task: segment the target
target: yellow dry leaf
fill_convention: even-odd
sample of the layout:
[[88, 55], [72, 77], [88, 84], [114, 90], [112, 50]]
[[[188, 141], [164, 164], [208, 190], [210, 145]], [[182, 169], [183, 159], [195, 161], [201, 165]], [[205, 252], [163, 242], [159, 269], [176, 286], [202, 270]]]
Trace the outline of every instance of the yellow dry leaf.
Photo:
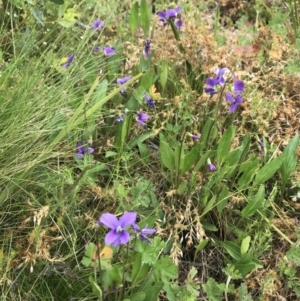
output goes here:
[[161, 94], [156, 92], [156, 88], [155, 85], [152, 85], [149, 90], [149, 94], [151, 98], [155, 101], [158, 101], [162, 99], [161, 95], [159, 95]]
[[107, 259], [112, 258], [113, 254], [113, 252], [112, 248], [111, 248], [107, 246], [105, 246], [102, 250], [100, 254], [100, 258], [105, 258]]

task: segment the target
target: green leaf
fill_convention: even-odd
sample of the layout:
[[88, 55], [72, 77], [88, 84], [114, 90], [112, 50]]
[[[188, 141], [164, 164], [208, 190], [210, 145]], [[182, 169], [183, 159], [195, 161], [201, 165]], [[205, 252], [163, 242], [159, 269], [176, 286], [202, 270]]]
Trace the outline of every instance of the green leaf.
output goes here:
[[247, 253], [250, 245], [250, 242], [251, 238], [252, 237], [248, 236], [244, 239], [243, 240], [241, 244], [241, 255], [243, 255]]
[[235, 134], [236, 128], [235, 126], [230, 126], [223, 135], [218, 144], [217, 152], [217, 156], [219, 163], [220, 166], [228, 154], [230, 149], [231, 142]]
[[178, 276], [178, 268], [173, 262], [170, 257], [166, 256], [162, 256], [164, 257], [159, 258], [154, 265], [155, 273], [161, 274], [160, 275], [160, 277], [163, 282], [168, 282], [173, 279], [176, 279]]
[[218, 230], [218, 228], [214, 225], [210, 223], [205, 220], [203, 220], [202, 223], [203, 229], [206, 230], [214, 232], [217, 232]]
[[135, 280], [137, 277], [142, 266], [142, 254], [140, 253], [136, 253], [138, 254], [135, 254], [134, 258], [134, 262], [132, 267], [131, 276], [132, 281], [135, 282]]
[[299, 146], [299, 136], [297, 133], [288, 144], [284, 150], [283, 152], [284, 160], [281, 166], [280, 171], [282, 178], [283, 182], [283, 186], [285, 186], [290, 177], [291, 174], [295, 169], [297, 165], [297, 157], [296, 153]]
[[143, 289], [144, 294], [145, 292], [147, 299], [145, 300], [150, 301], [157, 301], [158, 299], [158, 295], [159, 293], [162, 289], [164, 284], [162, 283], [164, 282], [155, 282], [155, 283], [148, 286], [144, 288]]
[[250, 201], [242, 211], [242, 217], [247, 218], [251, 216], [262, 206], [265, 196], [265, 187], [262, 183], [262, 185], [260, 185], [259, 189], [255, 197], [251, 200]]
[[146, 159], [147, 160], [149, 156], [149, 152], [147, 146], [142, 143], [138, 142], [137, 145], [139, 149], [140, 157], [140, 158], [145, 161], [142, 161], [146, 163]]
[[182, 166], [184, 163], [184, 157], [183, 146], [181, 145], [176, 145], [174, 153], [174, 163], [177, 175], [181, 175]]
[[205, 165], [206, 162], [211, 152], [212, 151], [207, 150], [209, 151], [207, 151], [203, 154], [201, 156], [195, 167], [193, 168], [193, 172], [196, 173], [198, 172], [203, 165]]
[[213, 126], [215, 122], [212, 118], [209, 118], [206, 122], [204, 126], [201, 134], [200, 143], [201, 147], [200, 148], [201, 153], [208, 145], [207, 146], [209, 139], [210, 135], [213, 128]]
[[148, 8], [146, 0], [141, 0], [140, 11], [140, 21], [142, 28], [144, 32], [144, 35], [147, 36], [149, 31], [150, 25], [150, 17], [149, 8]]
[[76, 9], [75, 7], [73, 8], [67, 9], [67, 12], [65, 12], [62, 19], [58, 21], [59, 24], [66, 28], [69, 28], [75, 25], [76, 21], [76, 18], [80, 17], [80, 13], [75, 13]]
[[297, 265], [300, 266], [300, 247], [296, 245], [292, 245], [290, 249], [286, 254], [286, 255], [288, 259], [288, 260], [293, 262]]
[[164, 61], [161, 63], [160, 78], [160, 83], [163, 89], [165, 88], [167, 82], [168, 74], [168, 65], [166, 61]]
[[[103, 79], [98, 86], [93, 95], [91, 101], [90, 106], [91, 106], [95, 105], [98, 101], [105, 97], [106, 93], [107, 93], [108, 85], [108, 81], [105, 79]], [[98, 112], [95, 112], [98, 118], [99, 114], [99, 110]]]
[[63, 5], [64, 4], [64, 0], [50, 0], [50, 2], [52, 2], [58, 5]]
[[240, 251], [240, 250], [239, 246], [238, 246], [233, 243], [229, 241], [223, 241], [225, 242], [220, 242], [220, 243], [225, 249], [228, 253], [233, 259], [238, 260], [241, 258]]
[[255, 180], [253, 184], [253, 188], [254, 187], [263, 183], [270, 179], [281, 166], [284, 160], [284, 156], [282, 155], [280, 155], [280, 156], [270, 161], [260, 169], [256, 175]]
[[130, 298], [127, 300], [132, 301], [141, 301], [145, 300], [146, 296], [145, 292], [137, 292], [139, 293], [135, 293], [129, 296], [128, 298]]
[[130, 141], [128, 144], [129, 148], [131, 149], [137, 145], [139, 143], [141, 143], [148, 139], [153, 137], [156, 136], [156, 133], [152, 132], [147, 132], [140, 135], [140, 136], [135, 139]]
[[160, 152], [160, 156], [161, 164], [167, 168], [170, 170], [168, 171], [173, 171], [174, 167], [174, 152], [171, 148], [166, 141], [161, 141], [159, 150]]
[[203, 250], [208, 243], [210, 241], [207, 239], [202, 240], [197, 246], [196, 249], [196, 253], [197, 253]]
[[140, 86], [144, 88], [146, 91], [150, 91], [149, 90], [153, 83], [154, 70], [152, 69], [148, 71], [143, 75], [143, 76], [141, 80]]
[[223, 291], [218, 285], [218, 284], [214, 279], [210, 278], [209, 278], [206, 284], [202, 284], [203, 289], [206, 294], [209, 301], [222, 301], [223, 299], [222, 297]]
[[223, 185], [223, 188], [217, 199], [217, 209], [220, 214], [227, 205], [228, 201], [228, 189], [226, 185]]
[[216, 201], [216, 195], [214, 195], [209, 201], [206, 205], [201, 216], [202, 217], [207, 213], [213, 208]]
[[239, 177], [238, 184], [240, 189], [242, 190], [248, 188], [248, 186], [252, 180], [259, 166], [259, 163], [257, 159], [253, 160], [255, 161], [246, 162], [242, 164], [241, 165], [239, 169], [239, 174], [241, 173], [243, 174]]
[[84, 256], [81, 262], [84, 266], [88, 267], [91, 266], [92, 260], [93, 257], [96, 249], [96, 245], [94, 243], [90, 243], [85, 246], [85, 251]]
[[253, 256], [252, 252], [249, 251], [249, 252], [242, 256], [234, 265], [234, 266], [242, 275], [244, 277], [254, 269], [256, 268], [256, 264], [252, 261]]
[[253, 301], [253, 299], [251, 297], [248, 293], [247, 286], [243, 283], [242, 283], [239, 288], [239, 300], [242, 301]]
[[121, 153], [125, 144], [126, 144], [128, 136], [129, 136], [129, 132], [131, 128], [132, 119], [132, 115], [128, 115], [127, 117], [126, 115], [123, 122], [118, 122], [116, 130], [115, 138], [114, 143], [115, 148], [117, 149], [119, 153]]
[[89, 282], [91, 283], [93, 292], [95, 296], [99, 298], [101, 301], [102, 299], [102, 291], [100, 287], [98, 285], [94, 280], [92, 276], [89, 276]]
[[197, 157], [198, 159], [200, 148], [200, 144], [197, 144], [185, 155], [182, 166], [182, 170], [181, 173], [183, 174], [189, 170], [196, 161]]
[[139, 11], [139, 6], [138, 2], [135, 2], [131, 9], [130, 15], [129, 18], [129, 28], [130, 26], [132, 36], [134, 36], [136, 30], [138, 26], [139, 20], [139, 16], [138, 9]]
[[178, 187], [177, 190], [178, 195], [183, 195], [185, 191], [187, 186], [187, 182], [185, 181], [183, 182], [181, 182]]

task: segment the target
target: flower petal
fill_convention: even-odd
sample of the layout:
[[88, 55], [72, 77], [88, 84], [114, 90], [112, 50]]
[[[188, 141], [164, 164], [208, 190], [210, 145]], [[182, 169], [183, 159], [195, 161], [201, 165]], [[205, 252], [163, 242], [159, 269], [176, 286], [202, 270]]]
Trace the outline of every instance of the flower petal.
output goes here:
[[235, 101], [235, 100], [230, 92], [226, 92], [225, 95], [226, 101], [230, 103], [234, 103]]
[[120, 223], [116, 216], [110, 213], [103, 213], [100, 218], [100, 222], [107, 227], [113, 229], [117, 229], [117, 228], [120, 224]]
[[129, 242], [130, 238], [130, 236], [128, 232], [126, 231], [121, 231], [123, 232], [119, 233], [119, 237], [121, 244], [127, 244]]
[[141, 233], [145, 235], [151, 235], [155, 233], [157, 231], [154, 229], [149, 229], [145, 228], [141, 230]]
[[235, 80], [234, 82], [234, 86], [233, 91], [238, 94], [244, 93], [245, 92], [244, 83], [243, 81], [239, 80]]
[[137, 214], [136, 212], [127, 212], [125, 213], [120, 217], [119, 224], [123, 229], [127, 226], [133, 225], [134, 224], [136, 220]]
[[119, 236], [116, 232], [115, 230], [111, 230], [106, 234], [105, 239], [105, 244], [110, 245], [110, 244], [114, 244], [115, 246], [114, 242], [116, 242], [118, 240]]
[[146, 236], [142, 234], [140, 235], [140, 239], [145, 241], [149, 244], [151, 244], [151, 243], [150, 239]]

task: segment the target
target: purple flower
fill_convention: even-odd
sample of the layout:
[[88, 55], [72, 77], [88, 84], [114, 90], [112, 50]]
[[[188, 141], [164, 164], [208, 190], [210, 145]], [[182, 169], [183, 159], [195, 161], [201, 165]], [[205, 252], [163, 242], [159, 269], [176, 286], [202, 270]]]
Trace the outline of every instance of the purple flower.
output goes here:
[[134, 224], [137, 216], [137, 212], [126, 212], [119, 219], [114, 215], [110, 213], [106, 213], [102, 214], [102, 215], [97, 223], [98, 225], [102, 224], [111, 229], [106, 235], [105, 238], [105, 243], [108, 245], [113, 244], [113, 246], [117, 247], [121, 244], [126, 244], [129, 242], [130, 238], [129, 232], [125, 230], [126, 227], [131, 226]]
[[169, 9], [165, 11], [160, 11], [156, 14], [159, 16], [160, 20], [161, 21], [162, 21], [164, 26], [167, 25], [169, 19], [174, 19], [178, 14], [181, 10], [181, 7], [179, 6], [174, 9]]
[[182, 20], [180, 19], [179, 19], [174, 23], [177, 29], [180, 30], [182, 28], [183, 24]]
[[[119, 78], [117, 79], [117, 83], [118, 85], [122, 85], [124, 84], [132, 78], [129, 76], [127, 76], [123, 78]], [[122, 94], [126, 91], [126, 87], [122, 89], [121, 92]]]
[[245, 92], [244, 83], [244, 82], [240, 80], [234, 79], [234, 85], [233, 89], [234, 93], [239, 94], [243, 93]]
[[98, 17], [96, 21], [95, 19], [95, 21], [91, 23], [92, 28], [96, 31], [105, 25], [104, 24]]
[[77, 153], [75, 155], [76, 157], [81, 158], [86, 154], [90, 154], [94, 152], [94, 150], [95, 149], [91, 148], [91, 144], [89, 143], [88, 142], [89, 147], [88, 148], [84, 148], [82, 144], [79, 142], [77, 142]]
[[147, 121], [150, 117], [149, 115], [140, 111], [136, 114], [138, 114], [137, 121], [140, 125], [144, 126], [146, 125], [145, 121]]
[[216, 171], [217, 170], [215, 166], [211, 163], [208, 163], [208, 167], [210, 170], [211, 171]]
[[116, 52], [115, 48], [106, 46], [105, 45], [102, 49], [106, 56], [111, 56], [115, 54]]
[[216, 86], [218, 83], [216, 79], [212, 78], [207, 78], [206, 81], [206, 85], [205, 92], [209, 94], [211, 95], [209, 96], [212, 96], [217, 93], [216, 90]]
[[166, 10], [166, 14], [167, 18], [172, 19], [174, 19], [182, 9], [179, 5], [178, 7], [177, 7], [174, 9], [170, 9]]
[[230, 103], [229, 113], [231, 113], [235, 112], [240, 104], [242, 103], [243, 99], [239, 94], [238, 94], [234, 96], [229, 92], [226, 92], [225, 95], [226, 101]]
[[191, 138], [195, 140], [199, 140], [200, 138], [200, 136], [199, 135], [191, 134]]
[[143, 96], [146, 101], [146, 103], [150, 108], [154, 108], [155, 102], [150, 96], [149, 94], [145, 93], [144, 96]]
[[263, 157], [264, 153], [264, 143], [260, 140], [258, 140], [258, 143], [261, 149], [260, 148], [260, 153]]
[[100, 48], [99, 46], [95, 46], [93, 49], [94, 52], [99, 52]]
[[145, 235], [151, 235], [155, 233], [157, 231], [154, 229], [148, 229], [147, 226], [147, 224], [144, 229], [140, 229], [140, 227], [138, 225], [134, 224], [133, 223], [132, 227], [138, 235], [140, 239], [145, 241], [149, 244], [151, 244], [151, 243], [150, 239]]
[[207, 161], [207, 165], [210, 170], [211, 172], [212, 170], [212, 172], [217, 170], [216, 166], [212, 164], [210, 159], [208, 157]]
[[66, 63], [62, 64], [61, 66], [62, 68], [66, 68], [69, 67], [73, 60], [74, 60], [75, 56], [74, 54], [71, 54], [67, 59]]
[[150, 39], [148, 39], [145, 41], [144, 50], [144, 55], [147, 60], [149, 58], [150, 48], [150, 43], [151, 43]]
[[124, 121], [124, 119], [123, 115], [119, 114], [121, 115], [118, 115], [117, 120], [119, 122]]
[[160, 19], [158, 19], [162, 22], [163, 22], [164, 27], [166, 24], [167, 26], [167, 15], [165, 11], [160, 11], [156, 14], [158, 15]]
[[215, 79], [217, 84], [224, 85], [225, 83], [224, 74], [230, 70], [227, 68], [221, 68], [215, 67], [213, 71], [217, 76]]

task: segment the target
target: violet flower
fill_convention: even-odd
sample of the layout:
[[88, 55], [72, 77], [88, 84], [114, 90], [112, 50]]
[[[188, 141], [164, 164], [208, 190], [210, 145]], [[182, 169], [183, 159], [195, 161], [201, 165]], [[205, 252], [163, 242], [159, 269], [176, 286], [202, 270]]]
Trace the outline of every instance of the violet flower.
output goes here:
[[99, 46], [96, 46], [93, 48], [93, 52], [99, 52], [100, 48]]
[[182, 28], [183, 24], [183, 23], [181, 19], [178, 19], [174, 24], [177, 29], [180, 30]]
[[116, 52], [115, 48], [113, 47], [104, 46], [102, 49], [106, 56], [111, 56], [115, 54]]
[[212, 96], [217, 93], [216, 88], [216, 87], [218, 83], [216, 79], [212, 78], [207, 78], [206, 81], [206, 85], [205, 92], [209, 94], [211, 95], [209, 96]]
[[77, 142], [77, 153], [74, 155], [79, 158], [85, 157], [83, 156], [86, 154], [90, 154], [94, 152], [94, 149], [92, 148], [90, 143], [88, 143], [89, 147], [88, 148], [84, 148], [82, 144], [80, 143], [82, 142]]
[[155, 102], [150, 96], [149, 94], [145, 93], [144, 93], [143, 97], [146, 101], [146, 103], [150, 108], [154, 108]]
[[102, 224], [111, 229], [106, 235], [105, 238], [105, 243], [108, 245], [112, 244], [113, 246], [117, 247], [121, 244], [126, 244], [129, 242], [130, 238], [129, 232], [125, 230], [126, 227], [131, 226], [134, 224], [137, 216], [137, 212], [126, 212], [119, 219], [114, 215], [110, 213], [104, 213], [97, 222], [98, 225]]
[[260, 155], [262, 155], [263, 157], [264, 153], [264, 142], [263, 144], [262, 140], [258, 140], [258, 143], [260, 147], [260, 152], [259, 150]]
[[96, 31], [105, 25], [104, 24], [98, 17], [96, 21], [95, 19], [95, 21], [91, 23], [92, 28]]
[[164, 23], [163, 24], [164, 26], [167, 25], [168, 21], [172, 19], [175, 19], [182, 8], [179, 6], [174, 9], [169, 9], [165, 11], [160, 11], [156, 14], [158, 15], [160, 19], [159, 20]]
[[62, 68], [66, 68], [69, 67], [73, 60], [74, 60], [75, 56], [76, 55], [72, 54], [67, 58], [67, 61], [63, 64], [61, 66]]
[[140, 125], [144, 126], [146, 125], [146, 121], [151, 117], [149, 115], [140, 111], [136, 114], [138, 114], [137, 121]]
[[146, 224], [145, 228], [141, 229], [140, 228], [137, 224], [133, 224], [132, 227], [135, 231], [140, 239], [147, 242], [149, 244], [151, 244], [151, 242], [147, 235], [151, 235], [155, 233], [157, 231], [154, 229], [148, 229]]
[[236, 111], [239, 106], [243, 101], [243, 99], [239, 94], [234, 96], [229, 92], [226, 92], [225, 95], [226, 101], [230, 103], [229, 112], [230, 113], [232, 113]]
[[207, 165], [210, 171], [212, 171], [212, 172], [217, 170], [216, 166], [212, 164], [210, 159], [208, 157], [207, 161]]
[[200, 138], [200, 136], [195, 134], [191, 134], [191, 138], [195, 140], [199, 140]]
[[221, 68], [215, 67], [213, 71], [217, 76], [215, 79], [217, 84], [223, 85], [225, 84], [225, 80], [224, 75], [226, 72], [229, 72], [229, 69], [227, 68]]
[[[118, 85], [122, 85], [124, 84], [132, 78], [129, 76], [127, 76], [123, 78], [119, 78], [116, 80]], [[126, 91], [126, 87], [125, 87], [120, 91], [122, 94]]]
[[244, 86], [244, 82], [236, 79], [234, 79], [234, 82], [233, 91], [235, 95], [234, 95], [230, 92], [226, 92], [225, 95], [226, 101], [230, 103], [229, 113], [232, 113], [236, 111], [238, 107], [243, 101], [243, 99], [241, 95], [240, 94], [245, 92]]
[[258, 143], [261, 148], [264, 148], [264, 143], [260, 140], [258, 140]]
[[156, 14], [158, 15], [160, 19], [159, 19], [162, 23], [163, 21], [163, 26], [167, 25], [168, 21], [167, 20], [167, 15], [165, 11], [160, 11]]
[[166, 10], [166, 14], [167, 18], [172, 19], [173, 19], [181, 12], [182, 8], [179, 6], [174, 9], [170, 9]]
[[148, 39], [145, 41], [144, 48], [144, 55], [146, 59], [148, 59], [150, 54], [150, 46], [151, 42], [150, 39]]
[[119, 114], [121, 115], [118, 115], [117, 120], [116, 118], [117, 122], [121, 122], [125, 120], [124, 119], [123, 115]]
[[236, 79], [234, 79], [234, 83], [233, 92], [237, 94], [240, 94], [245, 92], [244, 83], [243, 81]]

